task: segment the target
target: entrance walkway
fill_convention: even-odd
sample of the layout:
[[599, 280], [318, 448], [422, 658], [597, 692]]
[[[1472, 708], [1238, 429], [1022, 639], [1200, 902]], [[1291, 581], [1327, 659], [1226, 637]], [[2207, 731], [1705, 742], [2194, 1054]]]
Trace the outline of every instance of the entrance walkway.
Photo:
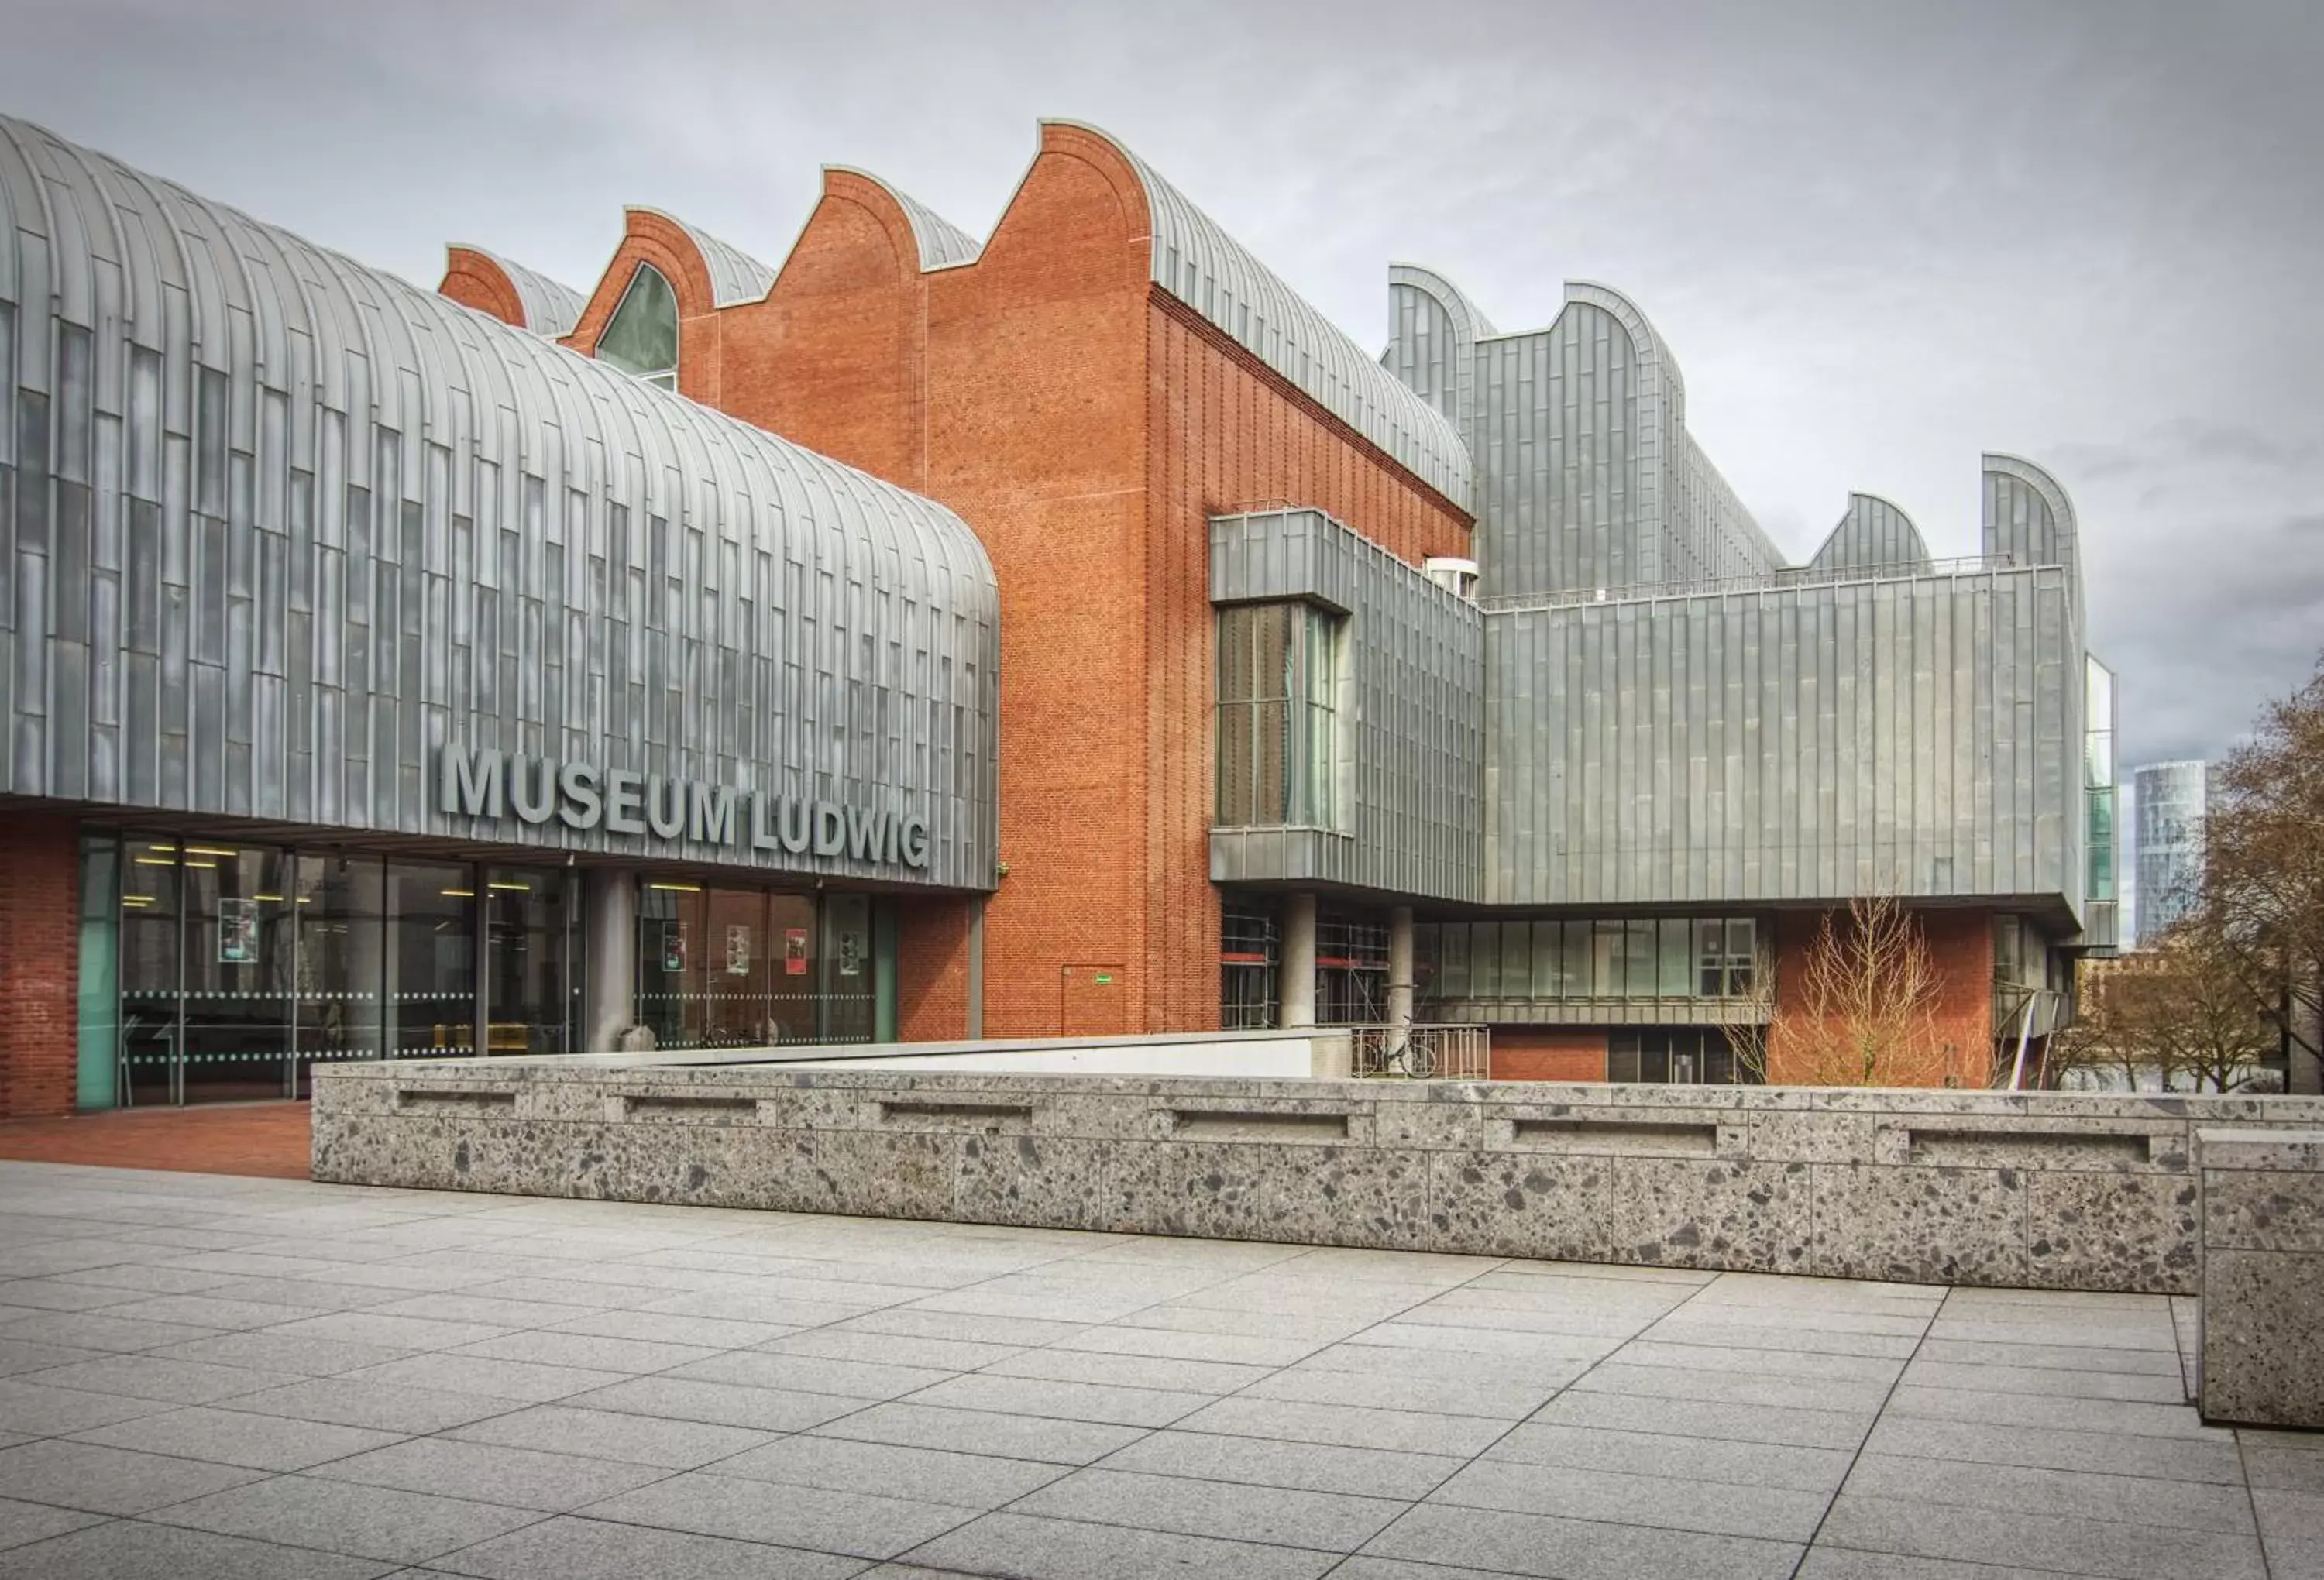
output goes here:
[[0, 1122], [0, 1159], [305, 1180], [309, 1172], [309, 1105], [302, 1100], [104, 1111], [63, 1119]]
[[1989, 1580], [2061, 1574], [2264, 1580], [2263, 1532], [2276, 1580], [2324, 1574], [2324, 1436], [2209, 1429], [2185, 1402], [2171, 1302], [2160, 1298], [1972, 1290], [367, 1189], [0, 1162], [0, 1577], [187, 1576], [340, 1580], [439, 1573], [493, 1577], [999, 1575], [1075, 1580], [1202, 1573], [1213, 1580], [1486, 1580], [1486, 1576]]

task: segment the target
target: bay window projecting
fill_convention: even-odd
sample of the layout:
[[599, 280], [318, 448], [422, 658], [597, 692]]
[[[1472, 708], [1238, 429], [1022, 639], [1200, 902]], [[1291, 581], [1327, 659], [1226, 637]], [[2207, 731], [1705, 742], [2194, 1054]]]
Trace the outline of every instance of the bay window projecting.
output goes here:
[[1337, 827], [1340, 798], [1337, 790], [1342, 749], [1339, 674], [1342, 617], [1318, 606], [1289, 602], [1221, 608], [1217, 616], [1217, 824], [1223, 827]]
[[675, 294], [666, 278], [650, 264], [639, 265], [596, 344], [596, 360], [665, 389], [675, 390], [678, 352], [678, 323]]

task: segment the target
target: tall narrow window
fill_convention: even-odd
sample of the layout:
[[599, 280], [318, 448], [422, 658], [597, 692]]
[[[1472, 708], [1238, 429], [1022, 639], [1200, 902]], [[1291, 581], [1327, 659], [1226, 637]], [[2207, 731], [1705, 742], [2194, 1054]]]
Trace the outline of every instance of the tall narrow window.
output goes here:
[[1217, 620], [1217, 822], [1221, 826], [1336, 826], [1339, 810], [1336, 785], [1341, 751], [1338, 703], [1341, 617], [1303, 602], [1235, 606], [1219, 611]]
[[678, 351], [678, 311], [674, 293], [666, 278], [650, 264], [639, 265], [597, 344], [596, 359], [662, 388], [675, 390]]

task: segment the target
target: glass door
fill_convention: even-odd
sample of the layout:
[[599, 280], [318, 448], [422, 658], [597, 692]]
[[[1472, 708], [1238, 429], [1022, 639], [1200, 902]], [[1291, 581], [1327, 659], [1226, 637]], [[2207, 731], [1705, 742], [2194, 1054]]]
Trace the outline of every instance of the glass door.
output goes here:
[[823, 1008], [820, 1039], [828, 1043], [869, 1043], [874, 1029], [875, 978], [869, 896], [859, 894], [826, 894], [822, 900], [826, 946], [824, 960]]
[[174, 1103], [179, 1097], [177, 1051], [180, 1031], [180, 891], [177, 843], [140, 839], [125, 842], [121, 872], [121, 932], [117, 962], [121, 1004], [117, 1086], [118, 1100], [127, 1106]]
[[572, 1028], [578, 1019], [577, 946], [572, 932], [576, 910], [569, 875], [561, 869], [488, 868], [483, 897], [486, 916], [486, 1052], [493, 1054], [561, 1054], [572, 1050]]
[[188, 841], [180, 850], [182, 999], [178, 1101], [244, 1100], [282, 1097], [290, 1088], [295, 999], [295, 928], [290, 924], [289, 862], [281, 850]]

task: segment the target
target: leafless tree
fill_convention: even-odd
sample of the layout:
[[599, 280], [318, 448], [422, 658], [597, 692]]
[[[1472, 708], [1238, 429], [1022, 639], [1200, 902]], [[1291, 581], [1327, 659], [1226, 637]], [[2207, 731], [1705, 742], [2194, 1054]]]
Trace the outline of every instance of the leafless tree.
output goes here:
[[1771, 1065], [1791, 1084], [1861, 1087], [1935, 1086], [1955, 1076], [1953, 1047], [1942, 1038], [1938, 1018], [1940, 978], [1920, 921], [1892, 894], [1854, 897], [1844, 914], [1827, 914], [1800, 968], [1801, 1014], [1786, 1021], [1775, 1035]]
[[1764, 1084], [1770, 1080], [1768, 1052], [1775, 1005], [1775, 961], [1764, 927], [1754, 950], [1748, 987], [1741, 993], [1729, 992], [1725, 1002], [1731, 1017], [1720, 1025], [1737, 1070], [1753, 1082]]
[[2052, 1038], [2046, 1073], [2053, 1079], [2076, 1067], [2102, 1072], [2135, 1089], [2145, 1075], [2157, 1076], [2167, 1089], [2226, 1092], [2252, 1087], [2261, 1077], [2260, 1062], [2278, 1045], [2267, 1000], [2255, 992], [2245, 974], [2245, 951], [2221, 933], [2209, 916], [2199, 914], [2137, 952], [2084, 969], [2078, 1019]]
[[2231, 754], [2222, 768], [2206, 814], [2202, 924], [2211, 930], [2249, 991], [2264, 1004], [2278, 1034], [2296, 1060], [2324, 1057], [2324, 657], [2313, 675], [2292, 695], [2266, 705], [2252, 740]]

